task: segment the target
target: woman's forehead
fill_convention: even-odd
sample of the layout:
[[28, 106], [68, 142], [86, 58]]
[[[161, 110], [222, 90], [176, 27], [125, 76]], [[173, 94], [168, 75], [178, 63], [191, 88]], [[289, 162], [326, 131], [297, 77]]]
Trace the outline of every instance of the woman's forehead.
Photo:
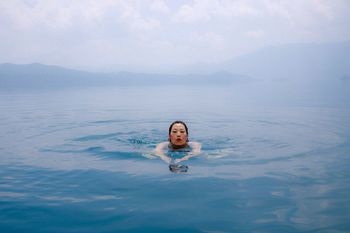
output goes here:
[[185, 126], [184, 125], [180, 123], [177, 123], [173, 125], [172, 128], [173, 129], [184, 129], [185, 131]]

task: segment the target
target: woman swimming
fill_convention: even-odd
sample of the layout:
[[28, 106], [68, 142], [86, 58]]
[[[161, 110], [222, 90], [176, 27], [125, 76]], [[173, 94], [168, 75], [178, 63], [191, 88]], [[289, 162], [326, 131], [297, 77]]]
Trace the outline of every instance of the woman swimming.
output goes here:
[[[189, 159], [190, 158], [199, 155], [201, 150], [201, 144], [197, 142], [189, 142], [188, 137], [188, 129], [185, 123], [181, 121], [174, 121], [169, 128], [169, 135], [168, 142], [164, 142], [160, 143], [156, 146], [155, 153], [158, 156], [164, 161], [169, 164], [173, 162], [176, 164]], [[171, 155], [181, 155], [177, 158]], [[167, 150], [168, 153], [166, 153], [166, 148]]]

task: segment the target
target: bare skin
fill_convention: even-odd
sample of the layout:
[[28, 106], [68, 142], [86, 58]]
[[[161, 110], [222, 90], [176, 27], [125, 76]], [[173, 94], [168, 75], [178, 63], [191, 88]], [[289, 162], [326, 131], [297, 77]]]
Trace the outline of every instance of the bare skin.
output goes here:
[[201, 144], [197, 142], [187, 142], [188, 139], [186, 130], [184, 125], [180, 123], [176, 124], [174, 124], [171, 129], [169, 136], [169, 142], [163, 142], [158, 144], [155, 149], [155, 155], [159, 156], [161, 159], [167, 163], [171, 163], [171, 158], [165, 154], [165, 152], [168, 148], [170, 146], [174, 149], [180, 149], [189, 146], [192, 148], [192, 151], [187, 153], [184, 157], [175, 160], [175, 163], [178, 163], [187, 160], [192, 157], [199, 155], [201, 150]]

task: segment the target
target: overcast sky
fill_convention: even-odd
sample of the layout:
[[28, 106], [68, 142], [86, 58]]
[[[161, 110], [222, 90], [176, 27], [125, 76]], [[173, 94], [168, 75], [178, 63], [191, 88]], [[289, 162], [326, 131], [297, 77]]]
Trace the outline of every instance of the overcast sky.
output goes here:
[[0, 0], [0, 63], [31, 63], [36, 62], [92, 70], [116, 70], [120, 69], [139, 70], [162, 70], [188, 64], [204, 62], [206, 63], [219, 62], [253, 51], [264, 46], [306, 42], [319, 43], [350, 40], [350, 0], [300, 0], [294, 1], [260, 0], [245, 1], [237, 0], [223, 1], [215, 0], [181, 1], [177, 0], [147, 0], [139, 1], [95, 0]]

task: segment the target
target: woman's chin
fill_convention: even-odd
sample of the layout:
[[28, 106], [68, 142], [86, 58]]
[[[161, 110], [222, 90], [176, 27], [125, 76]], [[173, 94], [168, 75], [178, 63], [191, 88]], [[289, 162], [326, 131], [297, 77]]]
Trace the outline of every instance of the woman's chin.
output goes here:
[[173, 145], [179, 147], [187, 145], [186, 144], [186, 142], [180, 141], [179, 141], [172, 142]]

